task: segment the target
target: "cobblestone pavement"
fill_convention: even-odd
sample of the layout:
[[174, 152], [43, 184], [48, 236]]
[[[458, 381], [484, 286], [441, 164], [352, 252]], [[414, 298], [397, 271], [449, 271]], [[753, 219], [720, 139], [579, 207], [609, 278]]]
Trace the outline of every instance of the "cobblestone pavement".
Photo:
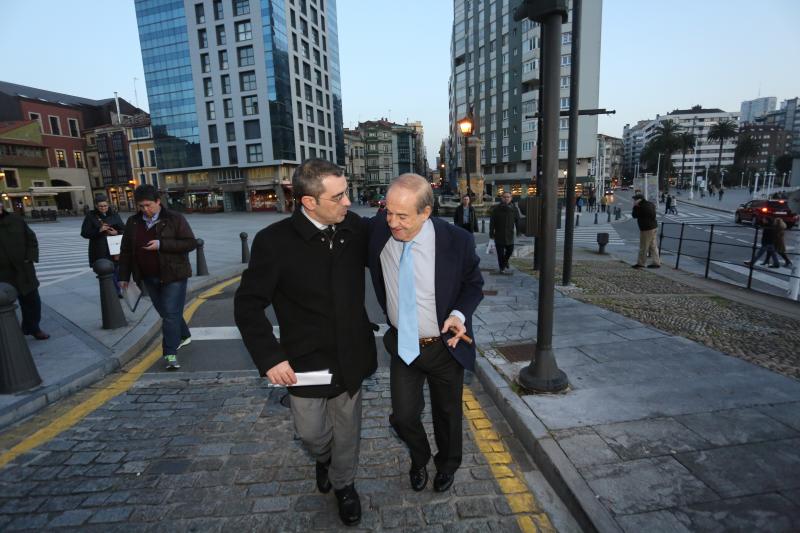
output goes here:
[[[558, 289], [567, 292], [575, 299], [591, 303], [672, 334], [690, 339], [730, 355], [740, 358], [795, 379], [800, 379], [800, 321], [712, 295], [644, 270], [633, 270], [626, 262], [599, 260], [595, 261], [579, 261], [574, 264], [572, 279], [575, 289]], [[530, 273], [529, 262], [517, 261], [514, 266]], [[560, 278], [560, 267], [556, 276]]]
[[[284, 391], [266, 387], [263, 380], [244, 378], [232, 379], [141, 382], [54, 439], [15, 460], [0, 471], [0, 530], [142, 531], [315, 531], [320, 530], [375, 531], [554, 531], [552, 525], [527, 488], [523, 476], [534, 468], [476, 379], [464, 389], [465, 430], [464, 459], [452, 491], [440, 494], [429, 489], [416, 494], [408, 487], [408, 452], [387, 426], [390, 407], [388, 372], [380, 371], [365, 384], [361, 458], [356, 486], [362, 497], [363, 519], [357, 528], [340, 528], [334, 495], [316, 492], [312, 461], [302, 450], [298, 440], [294, 440], [290, 411], [279, 403]], [[430, 413], [424, 416], [430, 434]]]

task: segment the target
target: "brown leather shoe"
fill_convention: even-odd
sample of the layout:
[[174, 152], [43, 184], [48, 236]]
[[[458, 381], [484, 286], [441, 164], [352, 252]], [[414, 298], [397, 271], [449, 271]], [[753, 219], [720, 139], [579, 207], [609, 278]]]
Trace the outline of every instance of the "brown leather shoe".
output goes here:
[[35, 333], [31, 335], [37, 340], [46, 340], [50, 338], [50, 335], [46, 333], [41, 330], [40, 330]]

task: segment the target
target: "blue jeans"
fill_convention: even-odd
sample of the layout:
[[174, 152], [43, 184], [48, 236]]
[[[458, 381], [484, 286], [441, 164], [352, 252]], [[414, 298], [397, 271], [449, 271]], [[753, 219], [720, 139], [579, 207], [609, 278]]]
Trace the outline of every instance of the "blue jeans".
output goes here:
[[185, 303], [187, 284], [187, 279], [164, 284], [158, 278], [146, 277], [142, 281], [153, 304], [162, 319], [162, 355], [175, 355], [181, 340], [190, 336], [190, 331], [183, 317], [183, 310]]

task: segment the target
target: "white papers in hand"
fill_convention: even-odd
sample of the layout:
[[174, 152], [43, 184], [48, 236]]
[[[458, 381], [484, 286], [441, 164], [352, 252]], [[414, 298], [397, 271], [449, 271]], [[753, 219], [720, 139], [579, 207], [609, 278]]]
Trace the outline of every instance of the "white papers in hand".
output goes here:
[[114, 235], [112, 236], [108, 236], [106, 237], [108, 245], [110, 255], [119, 255], [121, 252], [121, 247], [122, 235]]
[[[291, 387], [318, 385], [329, 385], [332, 379], [332, 375], [329, 370], [319, 370], [321, 371], [299, 372], [295, 372], [297, 383]], [[281, 386], [277, 385], [273, 384], [273, 386]]]

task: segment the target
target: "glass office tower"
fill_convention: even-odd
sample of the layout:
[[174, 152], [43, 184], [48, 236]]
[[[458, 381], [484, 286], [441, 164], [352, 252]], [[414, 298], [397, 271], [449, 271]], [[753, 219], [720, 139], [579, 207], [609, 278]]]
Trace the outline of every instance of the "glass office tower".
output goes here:
[[290, 176], [299, 162], [309, 157], [320, 157], [344, 165], [344, 159], [335, 0], [135, 0], [136, 12], [161, 182], [170, 204], [178, 208], [207, 210], [284, 209], [290, 206]]

